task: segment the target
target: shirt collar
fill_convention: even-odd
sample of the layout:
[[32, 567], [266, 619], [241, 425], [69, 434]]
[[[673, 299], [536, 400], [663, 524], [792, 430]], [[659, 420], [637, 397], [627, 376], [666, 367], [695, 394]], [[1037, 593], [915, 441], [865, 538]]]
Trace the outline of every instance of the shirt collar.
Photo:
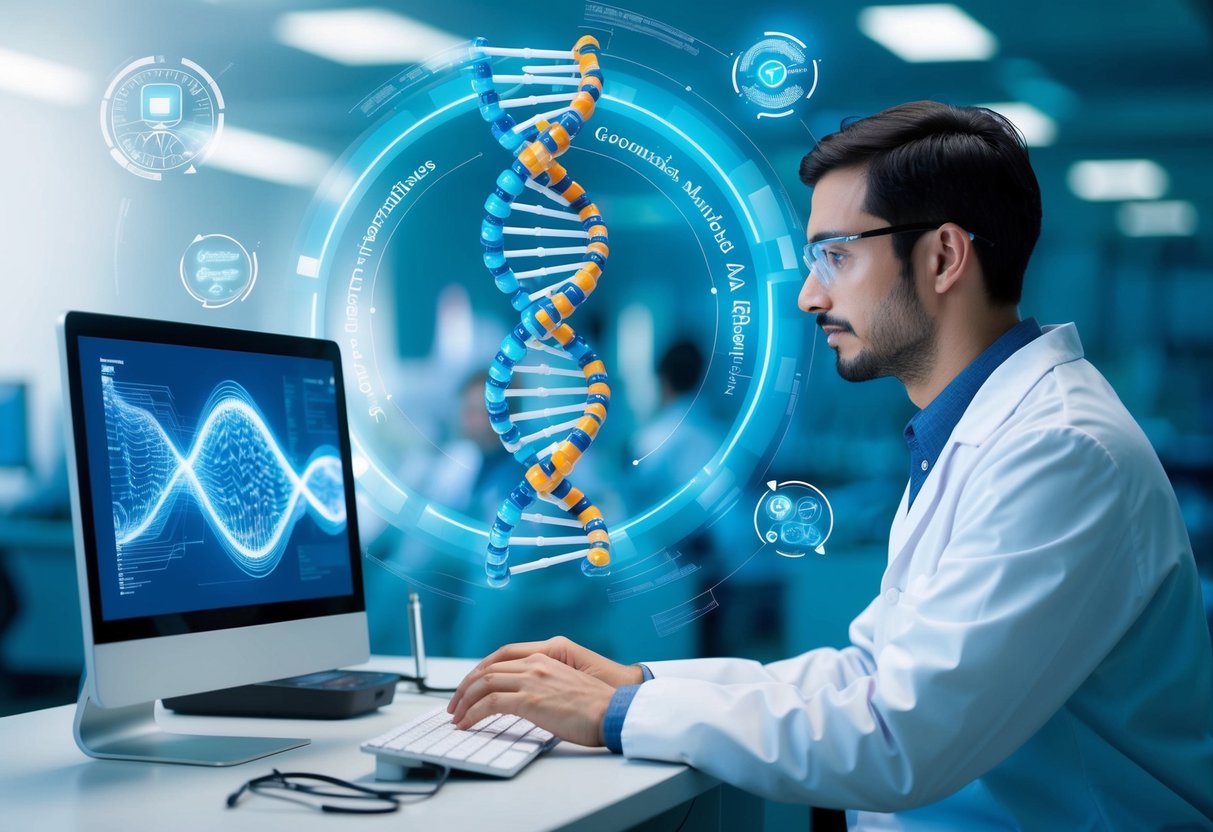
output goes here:
[[917, 474], [919, 486], [934, 465], [953, 431], [980, 388], [994, 371], [1009, 357], [1041, 334], [1041, 328], [1034, 318], [1028, 318], [1018, 323], [1001, 336], [948, 384], [928, 406], [911, 418], [904, 431], [904, 436], [911, 453], [911, 490], [916, 493], [913, 481]]

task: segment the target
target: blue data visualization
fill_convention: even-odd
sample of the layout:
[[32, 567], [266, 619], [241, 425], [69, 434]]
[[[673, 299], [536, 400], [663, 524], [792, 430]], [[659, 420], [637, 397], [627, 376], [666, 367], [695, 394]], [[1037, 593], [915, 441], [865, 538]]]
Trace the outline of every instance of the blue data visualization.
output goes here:
[[88, 337], [79, 338], [93, 505], [113, 507], [95, 515], [103, 618], [112, 620], [345, 595], [352, 591], [343, 468], [339, 450], [337, 392], [332, 365], [326, 360]]

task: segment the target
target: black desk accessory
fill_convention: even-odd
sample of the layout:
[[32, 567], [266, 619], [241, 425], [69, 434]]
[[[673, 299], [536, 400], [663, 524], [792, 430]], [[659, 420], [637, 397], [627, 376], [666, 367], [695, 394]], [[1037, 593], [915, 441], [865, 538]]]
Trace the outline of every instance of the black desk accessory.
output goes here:
[[164, 706], [181, 714], [287, 718], [342, 719], [370, 712], [393, 701], [399, 674], [367, 671], [332, 670], [267, 682], [172, 698], [163, 700]]

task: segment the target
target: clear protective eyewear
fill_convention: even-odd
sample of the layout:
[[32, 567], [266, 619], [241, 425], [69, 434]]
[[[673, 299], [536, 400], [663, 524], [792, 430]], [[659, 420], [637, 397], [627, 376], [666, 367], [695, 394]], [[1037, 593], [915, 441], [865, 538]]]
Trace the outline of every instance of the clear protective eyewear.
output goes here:
[[[808, 270], [814, 274], [820, 284], [824, 287], [828, 286], [837, 278], [843, 261], [848, 254], [844, 251], [837, 251], [829, 248], [862, 239], [908, 232], [923, 232], [935, 229], [946, 223], [915, 223], [889, 226], [849, 235], [830, 237], [806, 244], [803, 249], [803, 260]], [[990, 241], [971, 232], [966, 232], [971, 240], [979, 240], [993, 246]]]

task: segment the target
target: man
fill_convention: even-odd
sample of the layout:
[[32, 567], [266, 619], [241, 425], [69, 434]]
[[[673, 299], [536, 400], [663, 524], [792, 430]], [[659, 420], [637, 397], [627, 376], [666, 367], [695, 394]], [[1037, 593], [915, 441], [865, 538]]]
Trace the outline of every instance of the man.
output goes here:
[[1100, 374], [1085, 359], [1073, 324], [1042, 329], [1016, 313], [1024, 271], [1040, 230], [1040, 196], [1022, 140], [1008, 122], [988, 110], [917, 101], [861, 120], [824, 139], [801, 163], [801, 177], [813, 191], [801, 309], [817, 316], [844, 378], [857, 381], [893, 374], [921, 410], [906, 427], [912, 477], [890, 532], [889, 561], [877, 598], [851, 623], [849, 647], [814, 651], [765, 666], [743, 660], [707, 659], [624, 667], [563, 639], [504, 647], [484, 660], [461, 684], [450, 708], [463, 728], [496, 711], [518, 713], [572, 741], [608, 745], [630, 757], [683, 761], [767, 798], [854, 809], [848, 820], [859, 828], [1205, 828], [1213, 825], [1213, 662], [1190, 545], [1169, 482], [1147, 441]]

